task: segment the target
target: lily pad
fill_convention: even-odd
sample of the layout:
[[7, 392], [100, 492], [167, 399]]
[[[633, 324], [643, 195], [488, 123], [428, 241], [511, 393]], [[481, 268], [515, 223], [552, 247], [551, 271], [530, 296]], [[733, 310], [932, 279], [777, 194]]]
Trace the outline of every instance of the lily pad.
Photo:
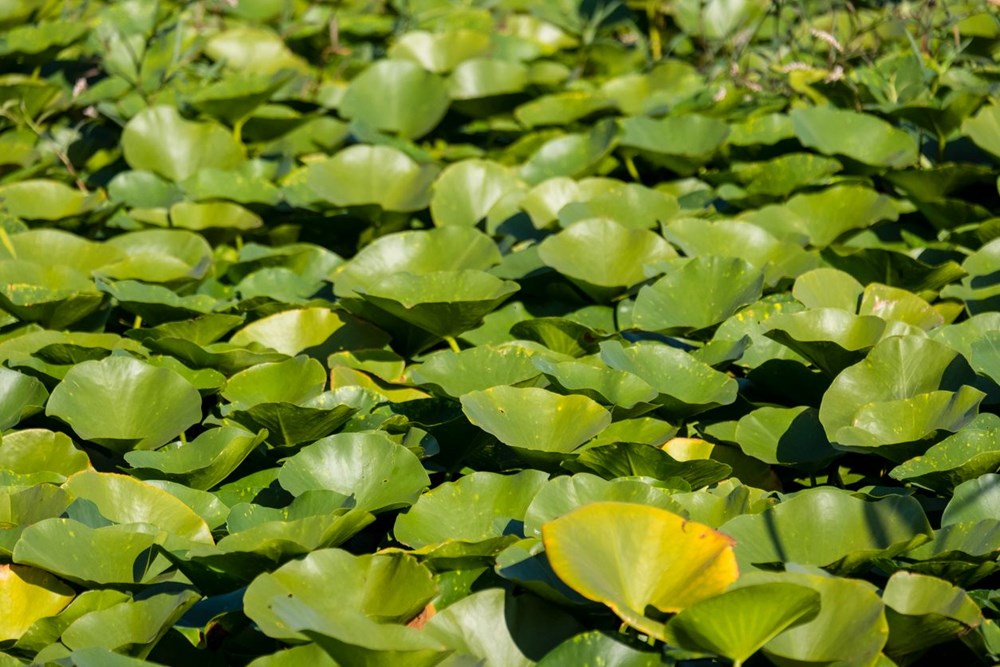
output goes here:
[[898, 658], [917, 653], [960, 636], [979, 626], [985, 620], [980, 609], [966, 592], [940, 579], [915, 573], [897, 572], [887, 582], [883, 595], [890, 632], [888, 643], [885, 650], [888, 655]]
[[322, 199], [340, 207], [374, 205], [380, 206], [383, 210], [407, 212], [418, 210], [427, 206], [431, 198], [430, 186], [438, 174], [438, 168], [431, 165], [421, 165], [402, 152], [387, 146], [355, 145], [340, 151], [325, 161], [314, 163], [308, 167], [306, 177], [309, 187]]
[[820, 409], [820, 419], [830, 441], [840, 448], [858, 451], [873, 451], [891, 457], [905, 456], [907, 446], [932, 436], [939, 430], [956, 431], [974, 418], [983, 393], [966, 385], [973, 382], [974, 374], [964, 359], [954, 351], [940, 343], [916, 336], [892, 336], [878, 343], [863, 361], [849, 367], [839, 374], [825, 394]]
[[538, 470], [528, 470], [514, 475], [502, 475], [486, 472], [477, 472], [461, 477], [458, 481], [445, 483], [426, 493], [404, 514], [400, 515], [396, 521], [394, 533], [397, 540], [412, 547], [421, 547], [453, 541], [477, 542], [507, 535], [508, 528], [520, 524], [531, 501], [548, 479], [548, 475]]
[[52, 329], [64, 329], [91, 314], [101, 306], [104, 297], [94, 284], [81, 273], [69, 267], [60, 265], [45, 265], [24, 260], [0, 260], [0, 307], [23, 321], [40, 323]]
[[119, 453], [134, 449], [154, 449], [166, 443], [202, 419], [201, 398], [196, 388], [175, 372], [165, 368], [154, 367], [132, 358], [123, 356], [112, 356], [99, 361], [85, 361], [73, 367], [50, 395], [45, 414], [67, 422], [80, 437]]
[[352, 80], [348, 86], [339, 107], [340, 114], [347, 119], [359, 118], [380, 130], [394, 132], [405, 138], [416, 139], [426, 134], [438, 124], [448, 108], [450, 101], [446, 86], [440, 78], [408, 60], [385, 59], [377, 61]]
[[[441, 653], [444, 649], [418, 631], [401, 625], [414, 617], [435, 594], [436, 586], [429, 571], [411, 556], [400, 554], [354, 556], [338, 549], [318, 550], [299, 561], [289, 563], [271, 573], [261, 575], [246, 589], [245, 604], [248, 616], [268, 635], [288, 639], [304, 638], [302, 631], [324, 635], [320, 644], [340, 662], [382, 651], [401, 653]], [[330, 595], [330, 585], [334, 582], [344, 594]], [[282, 598], [295, 604], [286, 606], [277, 604]]]
[[586, 505], [543, 525], [542, 532], [548, 558], [557, 575], [585, 597], [606, 604], [627, 623], [643, 632], [666, 640], [663, 624], [644, 615], [649, 605], [663, 612], [676, 612], [723, 591], [738, 575], [732, 541], [723, 534], [664, 510], [637, 504], [598, 502]]
[[0, 626], [0, 641], [18, 640], [38, 619], [56, 615], [73, 599], [74, 593], [71, 588], [47, 572], [26, 566], [18, 565], [0, 565], [0, 602], [6, 611], [3, 622]]
[[361, 291], [363, 298], [390, 314], [442, 337], [457, 335], [478, 325], [482, 318], [520, 288], [515, 282], [502, 280], [482, 271], [464, 270], [460, 271], [440, 271], [417, 274], [402, 272], [394, 274]]
[[676, 252], [662, 237], [645, 230], [629, 229], [609, 220], [596, 218], [574, 224], [567, 229], [543, 241], [539, 248], [539, 255], [544, 263], [581, 284], [609, 288], [629, 287], [643, 281], [646, 277], [643, 270], [644, 265], [676, 257]]
[[563, 454], [572, 451], [601, 431], [611, 423], [611, 414], [597, 403], [583, 396], [573, 395], [564, 396], [539, 388], [518, 388], [506, 386], [499, 386], [481, 391], [470, 392], [461, 397], [463, 411], [471, 423], [487, 431], [504, 443], [518, 450]]
[[11, 215], [28, 220], [60, 220], [82, 215], [94, 209], [100, 202], [99, 197], [79, 190], [57, 181], [45, 179], [31, 179], [0, 185], [0, 210], [4, 210]]
[[703, 329], [718, 324], [761, 296], [763, 277], [760, 271], [743, 259], [712, 256], [700, 256], [670, 268], [665, 276], [653, 284], [642, 288], [639, 292], [633, 313], [634, 324], [649, 330], [666, 331], [670, 330], [689, 331]]
[[782, 583], [806, 586], [820, 593], [820, 612], [815, 618], [786, 630], [765, 644], [762, 654], [776, 662], [791, 664], [874, 664], [886, 642], [889, 631], [883, 604], [874, 586], [865, 581], [844, 577], [832, 577], [810, 570], [796, 572], [745, 572], [733, 588]]
[[369, 348], [379, 348], [389, 340], [386, 334], [373, 326], [345, 313], [332, 311], [326, 308], [317, 307], [285, 310], [252, 322], [235, 333], [230, 339], [231, 344], [242, 346], [260, 345], [288, 356], [304, 354], [324, 359], [330, 354], [346, 349]]
[[916, 141], [903, 131], [872, 115], [831, 107], [815, 107], [793, 110], [790, 115], [797, 136], [804, 146], [815, 148], [826, 155], [843, 155], [864, 164], [898, 169], [915, 164], [918, 156], [918, 147]]
[[1000, 416], [988, 413], [979, 415], [959, 431], [934, 445], [921, 456], [917, 456], [905, 461], [889, 472], [890, 477], [920, 485], [941, 492], [950, 492], [960, 484], [1000, 468], [1000, 448], [997, 444], [1000, 433]]
[[283, 488], [297, 496], [312, 490], [331, 490], [353, 498], [353, 506], [371, 512], [376, 512], [412, 505], [422, 491], [430, 485], [430, 480], [416, 456], [405, 447], [394, 442], [380, 432], [346, 433], [330, 436], [306, 446], [282, 465], [278, 479]]
[[355, 295], [357, 289], [373, 286], [382, 279], [398, 272], [418, 274], [438, 271], [485, 270], [501, 262], [501, 256], [497, 247], [489, 237], [477, 230], [464, 227], [450, 226], [426, 231], [408, 231], [381, 237], [361, 250], [353, 259], [337, 268], [332, 276], [336, 294], [342, 297]]
[[719, 529], [736, 540], [736, 555], [742, 568], [748, 568], [775, 563], [799, 563], [825, 567], [837, 572], [850, 572], [874, 558], [889, 556], [902, 552], [928, 539], [932, 530], [918, 502], [905, 496], [891, 496], [875, 501], [863, 500], [841, 490], [830, 488], [806, 489], [760, 514], [739, 516], [722, 525]]
[[532, 361], [539, 355], [530, 346], [516, 343], [510, 343], [493, 346], [482, 345], [458, 352], [444, 350], [428, 356], [421, 364], [409, 368], [409, 377], [416, 384], [438, 387], [446, 394], [456, 398], [474, 391], [479, 391], [502, 385], [514, 385], [532, 380], [541, 373]]
[[443, 170], [433, 186], [433, 194], [430, 204], [431, 216], [438, 227], [453, 225], [474, 226], [487, 216], [494, 207], [510, 196], [522, 191], [526, 187], [513, 171], [496, 162], [480, 160], [467, 160], [451, 165]]
[[41, 411], [48, 397], [48, 393], [42, 383], [35, 378], [4, 368], [0, 368], [0, 415], [0, 430], [4, 431], [13, 427], [23, 419]]
[[181, 483], [194, 489], [205, 490], [212, 488], [229, 476], [239, 465], [265, 438], [266, 434], [262, 432], [255, 434], [240, 428], [230, 427], [208, 429], [189, 443], [174, 447], [168, 447], [155, 451], [134, 451], [125, 453], [125, 459], [132, 468], [129, 473], [143, 479], [161, 479]]
[[989, 473], [974, 479], [966, 481], [955, 487], [954, 494], [942, 514], [941, 525], [945, 526], [961, 522], [972, 522], [997, 517], [1000, 506], [1000, 474]]
[[692, 414], [715, 406], [731, 404], [736, 398], [737, 386], [733, 379], [677, 349], [647, 341], [641, 341], [627, 347], [616, 341], [605, 341], [600, 344], [600, 358], [615, 370], [631, 373], [645, 382], [659, 394], [655, 402], [678, 414]]
[[124, 157], [132, 168], [147, 170], [158, 174], [172, 181], [182, 181], [204, 168], [216, 168], [225, 169], [235, 167], [244, 159], [242, 149], [225, 128], [216, 124], [194, 122], [183, 119], [174, 106], [161, 105], [147, 108], [132, 118], [126, 126], [122, 138]]
[[667, 623], [666, 634], [670, 639], [670, 643], [693, 651], [706, 651], [732, 660], [735, 665], [740, 665], [778, 634], [815, 617], [820, 609], [821, 594], [807, 587], [789, 583], [771, 583], [737, 588], [697, 602], [682, 611]]

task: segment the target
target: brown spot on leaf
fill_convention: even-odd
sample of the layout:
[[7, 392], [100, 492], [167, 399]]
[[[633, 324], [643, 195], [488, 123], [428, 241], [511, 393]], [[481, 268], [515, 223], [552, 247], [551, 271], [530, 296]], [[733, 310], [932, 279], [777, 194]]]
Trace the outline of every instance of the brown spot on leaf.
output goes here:
[[436, 609], [432, 603], [426, 606], [421, 612], [407, 623], [407, 626], [419, 630], [421, 630], [428, 621], [436, 615]]

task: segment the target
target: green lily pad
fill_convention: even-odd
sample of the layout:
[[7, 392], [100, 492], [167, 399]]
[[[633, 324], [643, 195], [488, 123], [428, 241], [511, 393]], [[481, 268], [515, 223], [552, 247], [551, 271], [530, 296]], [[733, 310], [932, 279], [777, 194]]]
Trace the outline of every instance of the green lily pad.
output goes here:
[[189, 443], [174, 447], [166, 447], [156, 451], [134, 451], [125, 453], [125, 459], [132, 468], [129, 473], [141, 479], [160, 479], [184, 484], [194, 489], [206, 490], [215, 486], [228, 477], [242, 462], [267, 437], [265, 432], [255, 434], [239, 428], [222, 427], [207, 430]]
[[921, 652], [934, 645], [946, 642], [964, 634], [977, 627], [985, 620], [980, 609], [965, 591], [937, 578], [916, 573], [896, 572], [887, 582], [883, 595], [889, 627], [889, 638], [885, 651], [887, 655], [897, 658]]
[[363, 290], [361, 296], [379, 308], [407, 322], [442, 337], [457, 335], [478, 325], [482, 318], [520, 288], [515, 282], [502, 280], [482, 271], [466, 269], [459, 271], [440, 271], [416, 274], [402, 272], [394, 274]]
[[89, 469], [91, 465], [86, 453], [76, 448], [70, 438], [64, 434], [41, 429], [28, 429], [5, 433], [0, 444], [0, 469], [8, 470], [18, 474], [29, 474], [41, 472], [56, 473], [64, 478], [81, 471]]
[[694, 114], [667, 116], [658, 120], [646, 117], [630, 117], [621, 121], [622, 133], [621, 144], [623, 148], [636, 150], [656, 161], [663, 161], [671, 168], [681, 173], [691, 173], [695, 167], [708, 161], [714, 152], [722, 145], [729, 133], [729, 128], [724, 122], [712, 117]]
[[609, 367], [637, 376], [656, 391], [659, 395], [655, 402], [678, 414], [691, 414], [720, 405], [728, 405], [736, 399], [738, 389], [735, 380], [699, 361], [678, 349], [647, 341], [641, 341], [626, 347], [615, 341], [605, 341], [600, 344], [600, 357]]
[[92, 313], [101, 306], [103, 296], [92, 282], [81, 273], [69, 267], [60, 265], [45, 265], [28, 260], [0, 260], [0, 307], [23, 321], [40, 323], [52, 329], [64, 329]]
[[922, 486], [944, 493], [949, 493], [958, 485], [987, 473], [1000, 469], [1000, 448], [997, 444], [1000, 433], [1000, 416], [988, 413], [979, 415], [957, 432], [931, 447], [921, 456], [916, 456], [902, 463], [889, 472], [890, 477]]
[[714, 597], [704, 599], [683, 610], [666, 624], [666, 634], [670, 639], [670, 643], [694, 651], [703, 651], [731, 659], [735, 665], [740, 665], [769, 641], [785, 630], [815, 618], [820, 608], [821, 594], [807, 587], [789, 583], [771, 583], [737, 588]]
[[471, 58], [457, 65], [448, 80], [448, 94], [452, 100], [467, 101], [513, 94], [523, 91], [528, 83], [528, 70], [522, 63], [492, 58]]
[[389, 49], [389, 55], [394, 58], [408, 58], [418, 63], [430, 72], [441, 73], [449, 72], [464, 61], [477, 56], [483, 55], [490, 50], [490, 35], [477, 30], [461, 28], [442, 32], [430, 32], [422, 30], [411, 30], [400, 36]]
[[280, 485], [295, 496], [312, 490], [330, 490], [353, 498], [354, 506], [372, 513], [412, 505], [422, 491], [430, 485], [430, 480], [417, 457], [405, 447], [394, 442], [380, 432], [335, 434], [306, 446], [282, 465], [278, 478]]
[[361, 387], [353, 386], [343, 386], [302, 401], [298, 404], [286, 402], [266, 402], [244, 408], [236, 408], [228, 417], [252, 430], [264, 429], [268, 431], [267, 441], [275, 446], [290, 446], [323, 438], [342, 426], [359, 411], [372, 407], [380, 401], [379, 396]]
[[161, 566], [148, 571], [145, 567], [136, 568], [136, 563], [146, 563], [146, 558], [140, 561], [157, 539], [147, 530], [137, 530], [135, 525], [113, 525], [94, 529], [73, 519], [51, 518], [37, 522], [25, 529], [15, 547], [13, 557], [15, 562], [41, 568], [70, 581], [87, 585], [132, 584], [141, 582], [163, 570]]
[[577, 178], [593, 174], [602, 161], [612, 152], [618, 141], [617, 128], [612, 120], [603, 120], [594, 125], [589, 132], [565, 134], [548, 140], [532, 153], [520, 169], [520, 177], [529, 184], [536, 184], [553, 177], [566, 176]]
[[996, 518], [1000, 504], [1000, 474], [989, 473], [962, 483], [955, 487], [953, 496], [944, 510], [941, 520], [941, 525], [945, 526], [961, 522], [970, 522]]
[[[106, 660], [110, 666], [114, 664], [111, 651], [133, 652], [138, 656], [145, 656], [199, 598], [198, 594], [192, 591], [182, 591], [175, 593], [162, 593], [139, 600], [134, 599], [103, 609], [90, 612], [73, 621], [63, 632], [61, 639], [66, 646], [74, 651], [76, 665], [97, 664]], [[109, 653], [87, 653], [100, 648], [107, 649]], [[94, 656], [95, 663], [87, 663], [87, 656]]]
[[438, 175], [439, 169], [432, 165], [421, 165], [404, 153], [388, 146], [355, 145], [340, 151], [327, 160], [310, 165], [307, 169], [306, 177], [309, 187], [323, 200], [339, 207], [377, 205], [386, 211], [411, 212], [427, 207], [431, 198], [431, 185]]
[[401, 514], [396, 520], [394, 534], [398, 541], [415, 548], [445, 543], [450, 541], [479, 542], [506, 535], [510, 524], [522, 523], [526, 511], [532, 500], [548, 479], [548, 475], [538, 470], [526, 470], [514, 475], [502, 475], [486, 472], [476, 472], [464, 476], [455, 482], [447, 482], [424, 494], [405, 514]]
[[888, 636], [889, 631], [882, 602], [874, 586], [865, 581], [843, 577], [831, 577], [819, 572], [806, 570], [795, 572], [751, 572], [743, 574], [733, 589], [760, 585], [791, 584], [809, 587], [820, 594], [820, 611], [813, 619], [788, 629], [766, 643], [762, 654], [775, 662], [785, 664], [875, 664]]
[[663, 278], [640, 290], [633, 311], [633, 320], [636, 325], [648, 330], [662, 331], [669, 330], [691, 331], [708, 328], [721, 322], [760, 297], [763, 284], [763, 274], [743, 259], [712, 256], [700, 256], [671, 267]]
[[337, 268], [332, 276], [336, 294], [342, 297], [353, 296], [358, 288], [371, 287], [384, 278], [399, 272], [418, 274], [439, 271], [456, 271], [470, 269], [485, 270], [501, 262], [501, 255], [493, 241], [480, 231], [465, 227], [450, 226], [426, 231], [408, 231], [381, 237], [361, 250], [353, 259]]
[[13, 427], [25, 418], [42, 411], [49, 394], [42, 383], [35, 378], [4, 368], [0, 368], [0, 430], [4, 431]]
[[546, 317], [540, 317], [519, 321], [509, 327], [509, 333], [519, 339], [536, 342], [556, 353], [568, 355], [572, 357], [581, 357], [597, 351], [597, 343], [602, 337], [598, 331], [586, 325], [568, 318]]
[[840, 454], [827, 440], [815, 408], [802, 407], [790, 408], [764, 407], [755, 410], [741, 418], [736, 427], [735, 438], [743, 452], [767, 463], [809, 468], [818, 467]]
[[317, 307], [285, 310], [255, 321], [235, 333], [230, 339], [231, 344], [242, 346], [260, 345], [288, 356], [304, 354], [323, 359], [332, 353], [347, 349], [379, 348], [389, 341], [387, 335], [375, 327], [345, 313], [332, 311], [326, 308]]
[[861, 361], [869, 349], [879, 342], [886, 330], [886, 322], [881, 318], [871, 315], [857, 315], [838, 308], [811, 308], [797, 313], [780, 313], [768, 319], [764, 335], [784, 345], [810, 361], [827, 374], [836, 375], [849, 366]]
[[54, 258], [58, 258], [57, 263], [71, 268], [85, 275], [89, 275], [94, 270], [122, 259], [115, 248], [102, 243], [87, 240], [81, 237], [58, 229], [37, 228], [9, 237], [9, 245], [0, 245], [0, 257], [7, 259], [19, 259], [44, 264], [52, 263]]
[[861, 316], [871, 315], [879, 317], [889, 322], [902, 322], [921, 329], [930, 330], [941, 326], [944, 322], [943, 316], [920, 297], [908, 291], [876, 283], [865, 286], [858, 312]]
[[[586, 193], [587, 187], [580, 187], [578, 197], [548, 214], [558, 218], [560, 225], [565, 228], [578, 222], [596, 218], [610, 220], [631, 229], [653, 229], [659, 224], [675, 217], [681, 207], [676, 198], [664, 192], [648, 188], [635, 183], [625, 183], [601, 192]], [[522, 207], [528, 209], [530, 213], [536, 204], [522, 200]], [[535, 216], [532, 216], [534, 225], [539, 226]]]
[[620, 288], [632, 286], [646, 279], [643, 269], [644, 265], [676, 257], [676, 252], [662, 237], [645, 230], [629, 229], [613, 221], [596, 218], [576, 223], [559, 233], [546, 239], [539, 247], [539, 255], [545, 264], [584, 285], [594, 285], [605, 288]]
[[508, 343], [493, 346], [482, 345], [458, 352], [447, 350], [434, 353], [425, 358], [421, 364], [409, 367], [408, 376], [414, 383], [439, 388], [444, 394], [457, 398], [474, 391], [479, 391], [502, 385], [514, 385], [532, 380], [541, 373], [532, 361], [538, 358], [537, 351], [525, 344]]
[[596, 401], [626, 409], [630, 409], [644, 403], [651, 403], [659, 396], [659, 392], [642, 379], [628, 372], [608, 367], [598, 358], [591, 357], [576, 361], [562, 361], [558, 362], [539, 357], [533, 361], [536, 367], [563, 389], [580, 394]]
[[798, 277], [793, 286], [793, 294], [796, 299], [809, 308], [836, 308], [846, 311], [851, 314], [856, 314], [864, 288], [862, 284], [850, 274], [836, 269], [828, 268], [817, 268]]
[[125, 475], [92, 471], [83, 471], [70, 477], [63, 487], [76, 498], [91, 501], [105, 518], [117, 524], [143, 523], [152, 525], [173, 534], [195, 542], [212, 543], [212, 538], [206, 522], [179, 499], [150, 484]]
[[287, 70], [268, 76], [256, 73], [235, 73], [219, 81], [198, 89], [191, 95], [185, 100], [202, 113], [213, 116], [230, 124], [236, 123], [246, 118], [292, 78], [293, 72]]
[[660, 654], [649, 651], [643, 651], [639, 648], [622, 643], [611, 635], [592, 629], [565, 641], [549, 653], [538, 662], [539, 667], [567, 667], [600, 662], [607, 667], [658, 667], [663, 664]]
[[956, 431], [974, 418], [984, 394], [968, 386], [976, 376], [958, 353], [940, 343], [916, 336], [892, 336], [878, 343], [864, 360], [842, 371], [835, 379], [823, 398], [820, 408], [820, 418], [829, 439], [838, 448], [876, 453], [893, 458], [904, 457], [913, 444], [932, 436], [939, 430]]
[[[314, 638], [339, 663], [378, 658], [393, 660], [394, 664], [433, 664], [441, 658], [446, 649], [417, 630], [401, 625], [417, 615], [437, 591], [430, 572], [410, 555], [396, 554], [354, 556], [338, 549], [327, 549], [311, 553], [302, 560], [289, 563], [271, 573], [261, 575], [247, 589], [244, 600], [247, 615], [268, 635], [288, 639]], [[331, 596], [333, 582], [340, 593]]]
[[132, 168], [154, 172], [172, 181], [182, 181], [204, 168], [228, 169], [236, 166], [244, 159], [241, 147], [223, 127], [215, 124], [186, 121], [173, 106], [152, 106], [136, 114], [125, 127], [122, 138], [124, 157]]
[[808, 253], [795, 243], [779, 240], [767, 231], [755, 225], [738, 221], [721, 221], [713, 222], [692, 218], [681, 218], [664, 227], [664, 235], [688, 256], [711, 255], [745, 259], [764, 272], [767, 284], [772, 285], [782, 278], [796, 277], [818, 265], [818, 258]]
[[523, 190], [525, 186], [513, 171], [496, 162], [472, 159], [452, 164], [443, 170], [434, 184], [430, 207], [431, 215], [436, 225], [440, 227], [452, 225], [473, 226], [486, 217], [495, 206], [506, 198]]
[[658, 447], [644, 444], [628, 443], [616, 443], [590, 447], [581, 452], [576, 458], [563, 462], [561, 466], [573, 472], [591, 472], [609, 480], [624, 477], [644, 477], [659, 481], [669, 487], [686, 491], [692, 488], [700, 488], [727, 478], [732, 472], [731, 466], [711, 459], [698, 459], [680, 462]]
[[211, 313], [221, 306], [216, 299], [206, 294], [194, 294], [180, 297], [173, 291], [161, 285], [151, 285], [131, 280], [113, 282], [97, 281], [97, 287], [115, 299], [122, 308], [140, 317], [150, 324], [155, 325], [167, 321], [186, 318]]
[[611, 423], [611, 414], [594, 401], [583, 396], [573, 395], [564, 396], [539, 388], [518, 388], [506, 386], [498, 386], [482, 391], [469, 392], [461, 397], [463, 411], [471, 423], [492, 434], [505, 444], [518, 450], [562, 454], [572, 451], [601, 431]]
[[823, 258], [832, 266], [849, 274], [862, 283], [879, 283], [919, 293], [939, 290], [943, 287], [966, 276], [966, 271], [953, 261], [927, 263], [904, 253], [881, 248], [864, 248], [832, 247], [823, 252]]
[[793, 110], [790, 115], [797, 136], [803, 145], [828, 155], [842, 155], [867, 165], [897, 169], [913, 165], [917, 162], [918, 148], [916, 141], [907, 133], [872, 115], [831, 107], [814, 107]]
[[[789, 153], [772, 159], [760, 162], [739, 162], [732, 165], [731, 172], [749, 195], [760, 195], [784, 197], [805, 186], [824, 183], [831, 176], [843, 168], [842, 164], [835, 159], [808, 153]], [[731, 134], [730, 143], [734, 140]]]
[[442, 119], [450, 103], [447, 87], [440, 78], [408, 60], [387, 59], [377, 61], [352, 80], [348, 86], [339, 107], [340, 114], [347, 119], [360, 119], [380, 130], [394, 132], [405, 138], [417, 139], [431, 131]]
[[112, 202], [120, 202], [131, 208], [144, 208], [149, 209], [168, 208], [183, 198], [183, 192], [178, 185], [164, 179], [151, 171], [141, 170], [126, 170], [115, 175], [107, 185], [109, 197]]
[[100, 276], [115, 280], [138, 280], [149, 283], [183, 284], [204, 278], [212, 265], [212, 249], [204, 237], [186, 230], [145, 230], [124, 234], [113, 238], [106, 243], [120, 251], [125, 256], [121, 260], [103, 267], [98, 272]]
[[741, 214], [740, 218], [760, 226], [779, 239], [823, 248], [833, 243], [843, 236], [855, 230], [869, 228], [882, 221], [895, 221], [900, 213], [890, 198], [868, 187], [854, 184], [839, 184], [821, 191], [794, 195], [786, 204], [768, 206]]
[[[530, 667], [553, 647], [581, 629], [577, 621], [571, 616], [531, 595], [515, 595], [501, 589], [495, 588], [476, 592], [456, 602], [432, 617], [422, 630], [446, 646], [456, 649], [454, 655], [479, 660], [485, 666]], [[544, 624], [546, 631], [539, 634], [535, 629]]]
[[202, 419], [201, 398], [196, 388], [175, 372], [165, 368], [154, 367], [132, 358], [123, 356], [112, 356], [99, 361], [85, 361], [73, 367], [51, 394], [46, 409], [46, 415], [56, 417], [69, 424], [80, 437], [117, 452], [139, 449], [154, 449], [166, 443]]
[[253, 230], [262, 226], [262, 220], [258, 215], [236, 203], [220, 201], [196, 203], [187, 201], [177, 203], [170, 207], [169, 213], [171, 225], [177, 228], [198, 231], [209, 229], [225, 229], [241, 231]]
[[759, 514], [738, 516], [721, 526], [720, 530], [736, 540], [736, 555], [742, 568], [752, 568], [772, 563], [798, 563], [825, 567], [837, 572], [850, 572], [874, 558], [894, 555], [927, 540], [932, 530], [918, 502], [905, 496], [891, 496], [875, 501], [864, 500], [839, 489], [823, 487], [805, 490]]
[[231, 376], [222, 391], [222, 396], [239, 408], [247, 408], [264, 403], [287, 403], [298, 404], [317, 397], [323, 392], [326, 384], [326, 369], [317, 361], [303, 355], [285, 361], [259, 364]]
[[965, 120], [962, 124], [962, 133], [970, 138], [977, 145], [995, 156], [1000, 157], [1000, 143], [997, 139], [997, 134], [1000, 129], [1000, 105], [990, 104], [982, 107], [976, 115]]
[[31, 179], [0, 185], [0, 210], [4, 210], [11, 215], [28, 220], [59, 220], [82, 215], [96, 208], [100, 201], [98, 196], [86, 193], [58, 181], [43, 179]]

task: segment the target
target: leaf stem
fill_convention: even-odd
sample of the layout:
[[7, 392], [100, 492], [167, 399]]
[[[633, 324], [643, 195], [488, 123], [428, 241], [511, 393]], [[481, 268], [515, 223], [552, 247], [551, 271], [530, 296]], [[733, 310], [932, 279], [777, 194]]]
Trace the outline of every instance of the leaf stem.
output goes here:
[[641, 183], [641, 178], [638, 171], [633, 158], [632, 155], [626, 153], [623, 157], [627, 171], [634, 180]]
[[444, 339], [448, 344], [451, 349], [456, 353], [460, 353], [461, 349], [456, 339], [452, 336], [445, 335]]

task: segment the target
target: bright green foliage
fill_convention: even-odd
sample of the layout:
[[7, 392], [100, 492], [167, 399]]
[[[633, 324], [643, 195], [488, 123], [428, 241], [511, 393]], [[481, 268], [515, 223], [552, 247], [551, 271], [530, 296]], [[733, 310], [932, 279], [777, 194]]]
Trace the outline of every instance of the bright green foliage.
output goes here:
[[119, 665], [649, 667], [695, 664], [796, 667], [870, 667], [993, 664], [1000, 661], [1000, 38], [996, 1], [764, 0], [395, 0], [322, 2], [269, 0], [0, 1], [0, 665]]

